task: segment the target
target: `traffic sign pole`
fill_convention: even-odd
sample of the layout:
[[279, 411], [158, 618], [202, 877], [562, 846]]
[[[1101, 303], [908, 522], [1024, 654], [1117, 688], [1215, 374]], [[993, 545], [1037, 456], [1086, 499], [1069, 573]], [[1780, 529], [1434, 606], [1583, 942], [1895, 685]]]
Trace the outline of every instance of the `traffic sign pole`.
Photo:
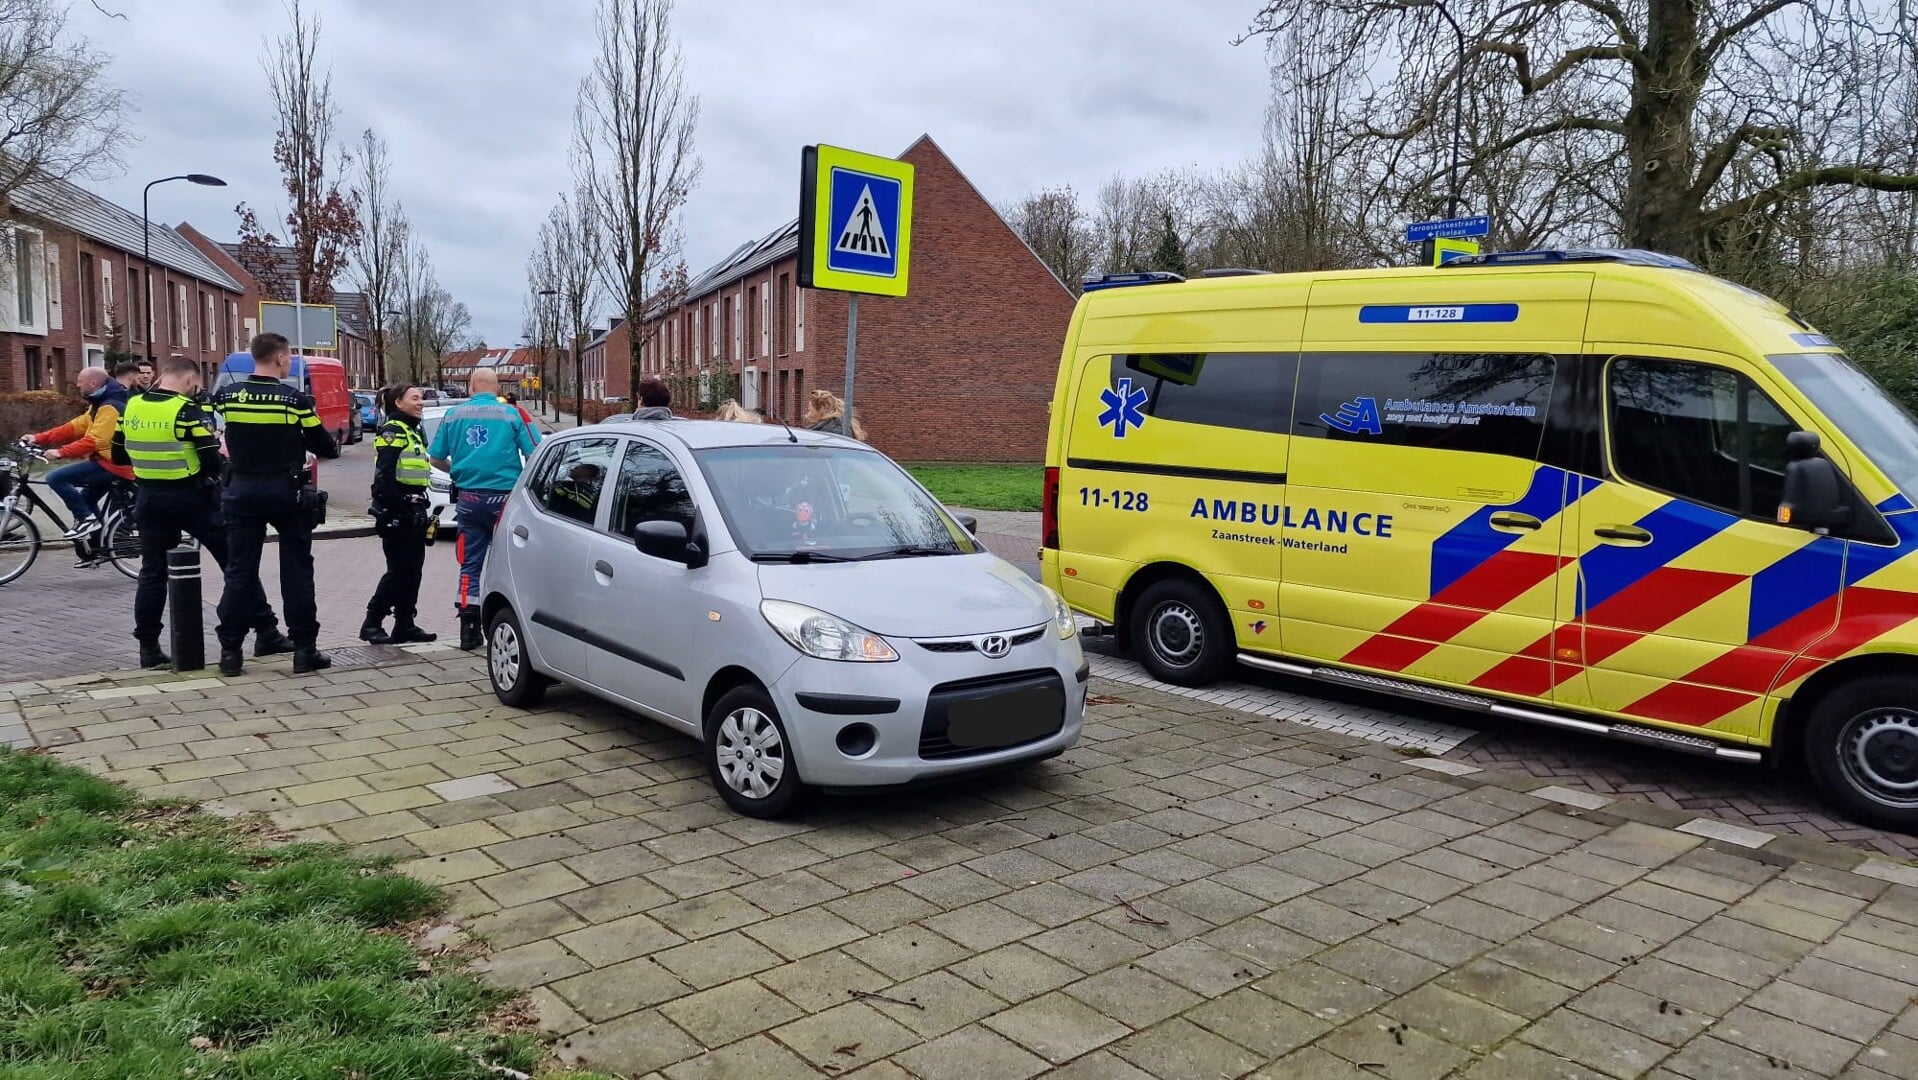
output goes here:
[[856, 349], [859, 300], [860, 294], [855, 292], [849, 294], [845, 365], [843, 432], [847, 437], [853, 437], [853, 427]]

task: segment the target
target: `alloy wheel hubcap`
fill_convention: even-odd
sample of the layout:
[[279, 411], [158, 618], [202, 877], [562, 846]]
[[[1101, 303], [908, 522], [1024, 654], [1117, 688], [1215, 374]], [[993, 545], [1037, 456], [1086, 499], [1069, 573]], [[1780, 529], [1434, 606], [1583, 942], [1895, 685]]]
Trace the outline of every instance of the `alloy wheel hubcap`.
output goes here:
[[1852, 718], [1840, 736], [1841, 762], [1851, 782], [1876, 801], [1887, 805], [1907, 807], [1918, 806], [1918, 713], [1900, 709], [1871, 710]]
[[1157, 608], [1150, 622], [1149, 633], [1153, 649], [1167, 664], [1177, 667], [1187, 666], [1196, 660], [1204, 646], [1204, 630], [1198, 615], [1191, 607], [1181, 602], [1169, 602]]
[[779, 786], [787, 764], [783, 740], [773, 720], [760, 710], [748, 707], [732, 711], [721, 723], [715, 737], [715, 751], [722, 780], [735, 792], [756, 799], [766, 798]]
[[502, 622], [494, 629], [492, 645], [491, 663], [495, 685], [502, 690], [512, 690], [519, 680], [521, 664], [517, 636], [510, 623]]

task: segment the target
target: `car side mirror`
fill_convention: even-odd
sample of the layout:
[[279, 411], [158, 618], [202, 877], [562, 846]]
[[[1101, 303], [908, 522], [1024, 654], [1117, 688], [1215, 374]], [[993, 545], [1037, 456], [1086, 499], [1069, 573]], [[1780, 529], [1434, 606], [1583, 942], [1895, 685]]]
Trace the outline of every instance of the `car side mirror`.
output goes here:
[[1814, 531], [1846, 527], [1852, 523], [1853, 509], [1848, 503], [1848, 486], [1836, 466], [1828, 459], [1819, 455], [1819, 438], [1814, 432], [1797, 431], [1787, 436], [1786, 447], [1787, 463], [1784, 476], [1783, 495], [1777, 514], [1779, 523]]
[[976, 534], [978, 529], [978, 522], [975, 516], [966, 514], [956, 514], [955, 517], [959, 524], [969, 533]]
[[703, 546], [692, 539], [686, 525], [675, 521], [656, 520], [638, 523], [630, 532], [637, 548], [642, 554], [683, 564], [693, 569], [706, 564], [706, 557]]

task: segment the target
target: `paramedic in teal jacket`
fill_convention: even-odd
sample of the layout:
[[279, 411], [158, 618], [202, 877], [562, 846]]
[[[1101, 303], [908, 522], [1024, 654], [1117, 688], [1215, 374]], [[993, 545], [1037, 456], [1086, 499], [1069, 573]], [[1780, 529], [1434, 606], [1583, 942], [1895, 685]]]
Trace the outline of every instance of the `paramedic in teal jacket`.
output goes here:
[[538, 436], [517, 409], [498, 398], [498, 374], [488, 369], [477, 369], [470, 375], [471, 398], [448, 411], [442, 418], [428, 452], [433, 464], [448, 472], [458, 494], [455, 516], [459, 531], [460, 585], [456, 606], [460, 616], [460, 647], [471, 652], [482, 645], [478, 589], [481, 571], [507, 497], [537, 445]]

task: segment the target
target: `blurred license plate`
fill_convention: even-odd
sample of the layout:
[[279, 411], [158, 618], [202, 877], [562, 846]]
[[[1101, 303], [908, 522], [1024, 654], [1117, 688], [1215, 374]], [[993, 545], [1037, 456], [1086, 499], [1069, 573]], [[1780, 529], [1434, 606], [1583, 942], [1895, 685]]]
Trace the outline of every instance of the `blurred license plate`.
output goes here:
[[956, 747], [985, 748], [1014, 745], [1054, 733], [1060, 729], [1064, 708], [1062, 691], [1054, 687], [1036, 687], [955, 702], [948, 709], [947, 740]]

